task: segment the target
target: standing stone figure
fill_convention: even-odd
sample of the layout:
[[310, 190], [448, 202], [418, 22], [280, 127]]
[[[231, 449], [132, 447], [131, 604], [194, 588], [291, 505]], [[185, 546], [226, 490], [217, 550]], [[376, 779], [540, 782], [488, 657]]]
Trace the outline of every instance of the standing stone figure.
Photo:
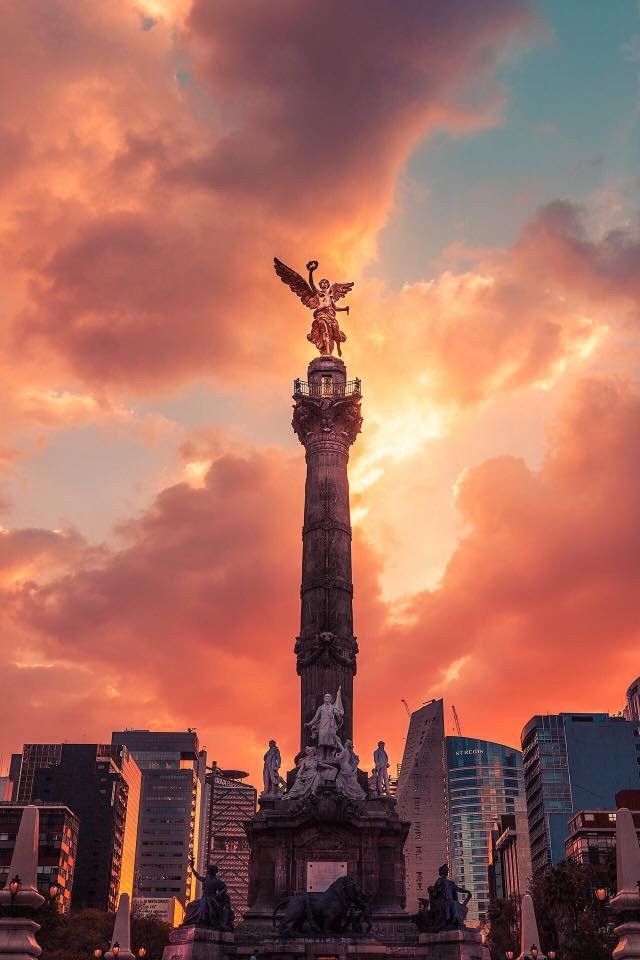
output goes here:
[[385, 741], [379, 741], [378, 746], [373, 755], [377, 782], [377, 795], [390, 794], [388, 770], [390, 766], [389, 759], [385, 749]]
[[311, 331], [306, 338], [315, 345], [322, 355], [331, 355], [335, 345], [339, 357], [341, 354], [341, 343], [346, 342], [346, 335], [340, 330], [336, 314], [341, 311], [349, 314], [349, 307], [336, 307], [335, 303], [353, 288], [353, 282], [330, 284], [327, 279], [321, 279], [317, 288], [312, 274], [318, 267], [318, 262], [314, 260], [308, 262], [306, 266], [309, 272], [308, 282], [298, 273], [278, 259], [274, 257], [274, 265], [277, 276], [297, 295], [304, 305], [313, 311], [313, 321]]
[[264, 795], [267, 796], [279, 795], [285, 783], [279, 772], [281, 764], [281, 755], [275, 740], [270, 740], [267, 751], [264, 756], [263, 777]]
[[218, 867], [214, 865], [209, 865], [205, 876], [200, 875], [195, 868], [195, 862], [192, 857], [191, 864], [194, 875], [203, 884], [202, 896], [188, 904], [182, 926], [199, 926], [221, 931], [232, 931], [234, 916], [226, 886], [223, 880], [218, 877]]
[[318, 747], [322, 749], [320, 759], [326, 759], [333, 756], [336, 751], [342, 749], [342, 744], [337, 734], [344, 717], [344, 709], [341, 697], [341, 688], [339, 686], [334, 704], [329, 693], [324, 694], [323, 702], [317, 709], [313, 718], [305, 723], [305, 727], [310, 727], [312, 739], [317, 739]]

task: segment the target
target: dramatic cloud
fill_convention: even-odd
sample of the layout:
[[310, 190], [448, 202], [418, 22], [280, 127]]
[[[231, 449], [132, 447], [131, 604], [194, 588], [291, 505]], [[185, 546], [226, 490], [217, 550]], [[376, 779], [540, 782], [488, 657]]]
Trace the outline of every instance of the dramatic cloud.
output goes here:
[[[7, 348], [38, 382], [72, 377], [92, 386], [154, 390], [196, 375], [249, 375], [270, 351], [272, 366], [282, 373], [282, 350], [274, 356], [273, 346], [300, 339], [301, 311], [273, 281], [271, 262], [274, 252], [299, 264], [301, 249], [319, 256], [328, 271], [354, 269], [369, 253], [391, 206], [396, 179], [414, 144], [438, 127], [462, 131], [496, 122], [503, 97], [494, 75], [507, 43], [538, 29], [526, 0], [489, 0], [480, 11], [472, 0], [455, 0], [444, 11], [440, 3], [352, 3], [310, 7], [303, 19], [294, 0], [272, 4], [266, 16], [263, 3], [196, 3], [155, 22], [142, 19], [137, 4], [79, 6], [69, 0], [52, 0], [45, 10], [28, 0], [12, 8], [4, 30], [5, 190], [0, 199], [5, 225], [0, 240], [10, 324]], [[28, 53], [16, 38], [29, 37]]]
[[[298, 696], [292, 649], [297, 622], [303, 475], [302, 456], [291, 459], [276, 451], [217, 454], [202, 484], [181, 483], [163, 491], [146, 513], [121, 528], [122, 549], [89, 552], [76, 536], [35, 531], [1, 537], [5, 618], [23, 638], [5, 647], [8, 676], [19, 670], [23, 683], [18, 692], [30, 720], [7, 711], [6, 737], [42, 736], [37, 710], [48, 676], [74, 693], [61, 715], [48, 720], [49, 735], [60, 737], [106, 684], [109, 692], [98, 712], [91, 705], [82, 723], [92, 737], [122, 722], [147, 725], [159, 720], [183, 727], [199, 721], [201, 737], [220, 753], [224, 741], [226, 760], [257, 770], [264, 738], [276, 735], [288, 755], [294, 753]], [[358, 536], [355, 543], [356, 623], [362, 652], [357, 684], [357, 739], [363, 753], [384, 734], [399, 759], [403, 723], [399, 696], [415, 704], [433, 694], [453, 696], [462, 717], [474, 715], [474, 733], [517, 743], [520, 729], [532, 711], [615, 707], [631, 673], [638, 642], [636, 600], [640, 587], [636, 551], [640, 528], [640, 497], [636, 480], [640, 466], [640, 397], [624, 384], [594, 380], [582, 382], [554, 422], [547, 456], [539, 472], [508, 456], [484, 462], [461, 477], [456, 499], [467, 528], [438, 588], [410, 599], [400, 608], [382, 603], [379, 582], [383, 559]], [[594, 700], [591, 668], [606, 646], [608, 667]], [[44, 580], [33, 572], [46, 555], [66, 568]]]
[[[640, 497], [637, 480], [640, 463], [640, 395], [627, 384], [604, 380], [588, 380], [580, 383], [552, 424], [548, 454], [538, 472], [509, 455], [488, 461], [466, 472], [459, 480], [456, 500], [468, 530], [452, 556], [439, 588], [410, 599], [401, 612], [400, 623], [386, 633], [375, 670], [365, 667], [372, 695], [381, 701], [385, 679], [396, 666], [407, 697], [414, 703], [444, 693], [455, 702], [462, 717], [473, 717], [473, 734], [517, 743], [521, 727], [535, 711], [616, 709], [630, 678], [636, 674], [638, 641], [637, 598], [640, 592], [637, 545], [640, 534]], [[594, 687], [593, 664], [606, 655], [607, 669]]]
[[[634, 601], [639, 585], [634, 555], [639, 529], [640, 400], [624, 380], [583, 379], [589, 370], [611, 372], [610, 360], [637, 333], [640, 310], [640, 239], [633, 225], [600, 234], [582, 207], [559, 200], [531, 215], [514, 242], [501, 248], [451, 246], [426, 278], [394, 290], [375, 272], [378, 235], [394, 211], [399, 178], [417, 145], [438, 131], [462, 138], [503, 121], [505, 98], [499, 78], [514, 49], [535, 42], [543, 32], [528, 0], [327, 1], [300, 12], [298, 0], [95, 2], [24, 0], [7, 10], [0, 39], [0, 514], [10, 528], [9, 492], [48, 490], [46, 474], [30, 489], [29, 457], [64, 432], [52, 469], [66, 461], [76, 432], [99, 426], [101, 438], [125, 433], [138, 447], [124, 455], [122, 472], [138, 471], [140, 514], [120, 521], [109, 543], [95, 545], [70, 523], [59, 530], [0, 528], [0, 602], [5, 752], [30, 739], [101, 739], [123, 724], [156, 727], [196, 725], [218, 761], [257, 770], [267, 736], [276, 735], [288, 757], [296, 750], [298, 696], [292, 651], [297, 624], [304, 461], [301, 450], [282, 449], [286, 415], [273, 398], [309, 361], [305, 310], [272, 275], [274, 253], [298, 268], [312, 255], [331, 279], [357, 280], [346, 325], [349, 374], [364, 378], [366, 427], [351, 457], [356, 622], [362, 653], [357, 683], [357, 739], [361, 754], [385, 735], [399, 759], [403, 723], [398, 697], [453, 696], [462, 717], [475, 715], [474, 733], [516, 742], [527, 709], [616, 707], [628, 678], [637, 673]], [[539, 421], [566, 394], [554, 421], [545, 461], [519, 459], [504, 436], [499, 404], [527, 402]], [[417, 573], [401, 603], [384, 579], [410, 541]], [[498, 458], [465, 447], [464, 431], [482, 416]], [[433, 470], [431, 457], [448, 455], [464, 468], [455, 485], [458, 528], [451, 505], [452, 463]], [[142, 446], [160, 437], [172, 451], [145, 468]], [[100, 463], [86, 473], [86, 503], [99, 504]], [[608, 665], [593, 702], [592, 665], [605, 648]], [[208, 409], [193, 386], [200, 377], [213, 397]]]

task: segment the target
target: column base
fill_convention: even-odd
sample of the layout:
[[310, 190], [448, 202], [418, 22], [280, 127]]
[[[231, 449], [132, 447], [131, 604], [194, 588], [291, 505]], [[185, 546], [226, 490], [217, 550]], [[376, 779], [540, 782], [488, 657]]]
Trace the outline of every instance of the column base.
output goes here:
[[614, 933], [619, 937], [619, 942], [612, 952], [612, 957], [616, 960], [640, 960], [640, 922], [636, 921], [628, 921], [614, 928]]
[[23, 917], [5, 917], [0, 920], [0, 960], [31, 960], [40, 957], [42, 950], [34, 937], [41, 926], [34, 921]]
[[168, 946], [164, 949], [163, 960], [222, 960], [234, 952], [234, 933], [218, 931], [203, 927], [191, 926], [184, 926], [176, 929], [170, 934]]
[[490, 952], [488, 946], [483, 942], [481, 934], [478, 930], [468, 928], [461, 930], [444, 931], [437, 933], [420, 933], [419, 938], [418, 955], [428, 960], [490, 960]]

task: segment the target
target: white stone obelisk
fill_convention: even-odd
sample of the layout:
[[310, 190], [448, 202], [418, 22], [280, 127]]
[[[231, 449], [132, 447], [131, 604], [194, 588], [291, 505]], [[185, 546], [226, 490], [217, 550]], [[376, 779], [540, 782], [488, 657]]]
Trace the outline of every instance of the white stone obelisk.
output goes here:
[[130, 948], [130, 900], [127, 892], [120, 895], [118, 907], [116, 915], [110, 950], [105, 955], [105, 960], [116, 960], [116, 955], [113, 951], [113, 945], [119, 944], [119, 951], [117, 955], [117, 960], [134, 960], [134, 956]]
[[533, 900], [530, 894], [527, 893], [522, 896], [521, 913], [521, 948], [518, 960], [524, 960], [525, 957], [531, 958], [531, 947], [537, 948], [539, 952], [536, 960], [546, 960], [540, 947], [540, 941], [534, 907]]
[[[38, 845], [39, 841], [39, 812], [37, 806], [26, 806], [23, 812], [5, 887], [0, 893], [0, 904], [4, 915], [0, 919], [0, 960], [31, 960], [40, 956], [42, 951], [34, 937], [40, 927], [30, 916], [43, 904], [44, 898], [37, 890]], [[11, 883], [15, 880], [19, 886], [14, 896], [11, 892]]]
[[638, 885], [640, 881], [640, 849], [631, 812], [626, 807], [617, 810], [616, 827], [617, 895], [610, 901], [612, 910], [623, 915], [623, 922], [614, 929], [619, 941], [612, 954], [614, 960], [640, 960], [640, 891]]

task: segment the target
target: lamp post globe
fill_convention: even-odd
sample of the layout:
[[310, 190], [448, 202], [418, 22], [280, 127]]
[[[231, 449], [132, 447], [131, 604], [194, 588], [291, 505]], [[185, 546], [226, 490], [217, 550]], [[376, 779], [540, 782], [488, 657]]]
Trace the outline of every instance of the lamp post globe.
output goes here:
[[530, 949], [530, 954], [533, 959], [534, 960], [538, 957], [539, 951], [537, 946], [536, 945], [532, 945]]
[[12, 901], [16, 897], [22, 885], [22, 881], [18, 874], [16, 874], [9, 884], [9, 891]]
[[118, 957], [120, 950], [120, 946], [118, 942], [117, 942], [113, 944], [111, 948], [111, 952], [114, 957]]

